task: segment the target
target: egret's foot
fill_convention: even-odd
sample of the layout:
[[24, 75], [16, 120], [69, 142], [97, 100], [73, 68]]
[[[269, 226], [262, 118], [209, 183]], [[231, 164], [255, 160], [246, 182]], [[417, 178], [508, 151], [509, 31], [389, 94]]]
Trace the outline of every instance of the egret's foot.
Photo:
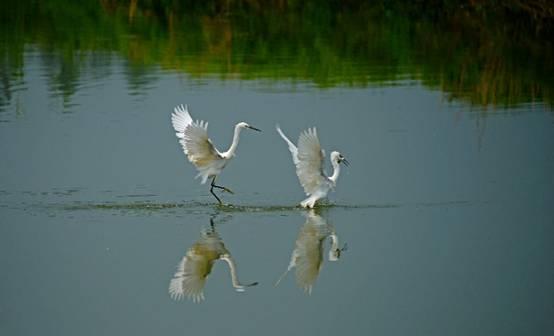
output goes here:
[[223, 187], [222, 190], [231, 194], [234, 194], [234, 192], [228, 188], [227, 187]]

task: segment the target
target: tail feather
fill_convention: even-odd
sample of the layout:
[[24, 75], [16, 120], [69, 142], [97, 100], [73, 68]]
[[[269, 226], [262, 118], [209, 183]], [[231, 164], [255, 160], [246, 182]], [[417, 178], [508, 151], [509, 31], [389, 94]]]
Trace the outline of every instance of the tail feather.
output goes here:
[[291, 269], [291, 267], [288, 267], [286, 271], [281, 275], [274, 285], [276, 288], [282, 280], [288, 273]]

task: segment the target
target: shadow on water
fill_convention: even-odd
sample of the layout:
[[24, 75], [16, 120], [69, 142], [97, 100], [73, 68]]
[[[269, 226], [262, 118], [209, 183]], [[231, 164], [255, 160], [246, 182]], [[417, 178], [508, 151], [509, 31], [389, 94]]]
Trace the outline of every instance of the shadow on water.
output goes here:
[[196, 303], [205, 300], [204, 289], [207, 279], [211, 272], [214, 265], [217, 261], [224, 261], [229, 268], [233, 288], [238, 292], [244, 292], [248, 287], [257, 286], [257, 282], [242, 284], [238, 279], [236, 263], [216, 229], [213, 216], [210, 220], [210, 228], [201, 231], [201, 236], [187, 251], [177, 266], [177, 270], [170, 282], [168, 291], [172, 299], [179, 300], [187, 298]]
[[324, 245], [325, 240], [329, 240], [331, 244], [328, 253], [328, 262], [334, 262], [338, 261], [342, 254], [347, 248], [346, 244], [340, 247], [338, 234], [336, 232], [334, 226], [321, 216], [321, 209], [316, 210], [311, 210], [305, 213], [306, 220], [301, 229], [295, 242], [295, 246], [291, 256], [289, 264], [286, 270], [275, 283], [276, 287], [281, 282], [292, 269], [295, 269], [295, 276], [296, 282], [299, 288], [303, 289], [306, 294], [311, 295], [313, 288], [322, 268], [323, 263]]
[[[185, 254], [177, 265], [177, 269], [170, 281], [168, 291], [171, 298], [175, 300], [187, 299], [193, 302], [198, 303], [205, 300], [204, 291], [205, 286], [215, 264], [219, 261], [223, 261], [227, 264], [231, 277], [232, 287], [238, 292], [243, 292], [248, 288], [258, 285], [258, 282], [243, 284], [239, 280], [236, 262], [217, 231], [214, 219], [214, 214], [210, 218], [210, 226], [201, 230], [200, 237], [187, 249]], [[294, 269], [296, 283], [306, 294], [311, 295], [316, 281], [320, 274], [324, 261], [325, 241], [331, 242], [327, 254], [327, 262], [337, 262], [347, 249], [347, 244], [340, 245], [339, 238], [334, 226], [329, 222], [322, 213], [325, 209], [316, 209], [304, 213], [305, 221], [301, 227], [294, 245], [289, 264], [286, 270], [275, 283], [275, 288], [283, 281], [288, 273]]]

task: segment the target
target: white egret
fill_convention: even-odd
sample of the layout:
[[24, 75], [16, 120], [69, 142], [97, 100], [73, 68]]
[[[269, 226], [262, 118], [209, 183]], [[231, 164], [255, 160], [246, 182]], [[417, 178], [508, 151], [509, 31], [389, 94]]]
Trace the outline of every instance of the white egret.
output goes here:
[[296, 172], [300, 182], [305, 192], [308, 197], [300, 203], [302, 207], [309, 208], [313, 208], [316, 202], [320, 199], [326, 197], [329, 191], [335, 188], [340, 172], [340, 163], [344, 163], [347, 167], [349, 163], [343, 155], [336, 151], [331, 152], [330, 159], [334, 170], [332, 175], [328, 177], [324, 172], [324, 159], [325, 153], [321, 148], [317, 133], [316, 128], [309, 128], [300, 134], [297, 147], [287, 138], [278, 125], [276, 127], [278, 132], [287, 143], [292, 156], [293, 162], [296, 167]]
[[202, 177], [201, 183], [205, 184], [208, 178], [212, 178], [211, 183], [210, 191], [220, 204], [222, 203], [219, 197], [214, 193], [213, 189], [217, 188], [230, 193], [234, 193], [229, 189], [215, 184], [216, 177], [220, 174], [229, 161], [234, 157], [238, 145], [241, 129], [246, 128], [260, 132], [262, 131], [244, 122], [240, 122], [235, 125], [232, 143], [228, 150], [224, 152], [218, 151], [208, 137], [207, 129], [208, 123], [201, 120], [193, 121], [188, 111], [188, 106], [181, 105], [174, 108], [171, 118], [173, 127], [176, 131], [176, 135], [189, 161], [194, 164], [198, 171], [197, 177]]
[[306, 293], [311, 294], [313, 286], [320, 272], [323, 261], [323, 243], [328, 237], [332, 243], [328, 255], [328, 261], [336, 261], [340, 258], [342, 251], [346, 250], [346, 244], [343, 248], [339, 248], [339, 240], [333, 226], [320, 216], [313, 210], [306, 214], [306, 221], [299, 232], [291, 258], [287, 269], [276, 282], [275, 286], [277, 286], [290, 270], [296, 267], [295, 275], [298, 286], [303, 289]]
[[230, 253], [226, 248], [222, 240], [216, 231], [213, 223], [213, 219], [210, 219], [211, 226], [210, 230], [203, 231], [200, 239], [189, 248], [184, 256], [177, 266], [177, 270], [170, 282], [169, 289], [170, 296], [175, 300], [179, 300], [186, 296], [194, 302], [199, 302], [204, 300], [203, 290], [208, 276], [210, 274], [214, 264], [218, 260], [222, 260], [226, 262], [230, 269], [232, 285], [236, 290], [240, 292], [244, 291], [246, 287], [255, 286], [257, 282], [244, 285], [239, 282], [237, 275], [235, 262]]

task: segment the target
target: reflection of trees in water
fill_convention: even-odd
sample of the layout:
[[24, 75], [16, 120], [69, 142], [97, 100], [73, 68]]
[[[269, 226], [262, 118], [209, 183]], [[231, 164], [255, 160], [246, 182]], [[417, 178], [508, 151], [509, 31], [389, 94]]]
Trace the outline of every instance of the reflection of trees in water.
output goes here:
[[63, 54], [57, 51], [47, 52], [43, 51], [39, 52], [41, 63], [41, 74], [47, 82], [50, 95], [54, 98], [61, 97], [64, 109], [71, 107], [71, 99], [78, 91], [94, 83], [99, 82], [111, 74], [111, 65], [113, 57], [110, 53], [100, 52], [73, 51]]
[[417, 46], [423, 50], [420, 57], [424, 73], [436, 72], [436, 76], [423, 76], [422, 80], [425, 85], [438, 88], [447, 93], [450, 99], [467, 99], [478, 106], [512, 106], [527, 102], [547, 101], [550, 105], [554, 103], [553, 78], [547, 74], [554, 70], [553, 49], [548, 45], [537, 46], [545, 41], [531, 40], [525, 41], [520, 37], [501, 34], [496, 30], [481, 26], [481, 22], [469, 17], [453, 17], [444, 28], [448, 32], [436, 34], [436, 26], [428, 22], [416, 25], [412, 50]]
[[[9, 43], [2, 53], [15, 49], [16, 59], [22, 59], [24, 43], [35, 43], [43, 53], [57, 55], [54, 60], [45, 57], [53, 67], [49, 70], [51, 92], [59, 94], [67, 101], [78, 89], [84, 75], [83, 66], [96, 66], [89, 60], [92, 54], [113, 52], [128, 60], [124, 70], [130, 93], [139, 95], [147, 91], [158, 67], [184, 72], [194, 77], [214, 76], [223, 79], [229, 78], [310, 81], [321, 87], [386, 85], [399, 80], [417, 80], [430, 87], [442, 90], [452, 99], [462, 99], [480, 106], [511, 106], [526, 102], [545, 101], [551, 105], [554, 101], [553, 83], [554, 61], [552, 44], [545, 43], [545, 31], [552, 30], [552, 16], [539, 16], [533, 21], [527, 13], [532, 7], [510, 12], [500, 5], [480, 6], [462, 1], [431, 1], [432, 5], [398, 1], [375, 2], [371, 5], [361, 1], [318, 3], [311, 1], [293, 3], [277, 1], [262, 5], [259, 1], [217, 1], [187, 2], [161, 1], [143, 2], [116, 0], [86, 1], [82, 4], [59, 0], [44, 2], [21, 1], [16, 5], [0, 5], [13, 11], [1, 26], [0, 39]], [[22, 61], [6, 65], [10, 68], [2, 73], [2, 100], [11, 100], [11, 79], [4, 74], [23, 67]], [[516, 0], [513, 8], [522, 8]], [[534, 4], [545, 5], [538, 0]]]
[[81, 78], [81, 61], [79, 56], [72, 52], [64, 55], [61, 55], [57, 53], [46, 53], [41, 53], [42, 70], [48, 82], [51, 96], [56, 97], [60, 96], [63, 100], [64, 107], [66, 107], [70, 102], [71, 97], [77, 92]]
[[1, 89], [0, 98], [0, 112], [2, 112], [5, 107], [10, 104], [12, 97], [12, 79], [10, 74], [12, 67], [7, 64], [8, 62], [5, 57], [2, 57], [0, 63], [0, 91]]
[[128, 90], [129, 94], [136, 96], [141, 96], [146, 94], [149, 89], [153, 87], [152, 83], [153, 83], [157, 80], [157, 76], [155, 74], [154, 67], [148, 66], [137, 66], [130, 63], [126, 63], [125, 66], [124, 73], [127, 80]]
[[[23, 75], [23, 51], [14, 49], [0, 47], [0, 113], [4, 112], [5, 108], [11, 104], [16, 91], [20, 89], [24, 86]], [[0, 120], [4, 120], [1, 116]]]

